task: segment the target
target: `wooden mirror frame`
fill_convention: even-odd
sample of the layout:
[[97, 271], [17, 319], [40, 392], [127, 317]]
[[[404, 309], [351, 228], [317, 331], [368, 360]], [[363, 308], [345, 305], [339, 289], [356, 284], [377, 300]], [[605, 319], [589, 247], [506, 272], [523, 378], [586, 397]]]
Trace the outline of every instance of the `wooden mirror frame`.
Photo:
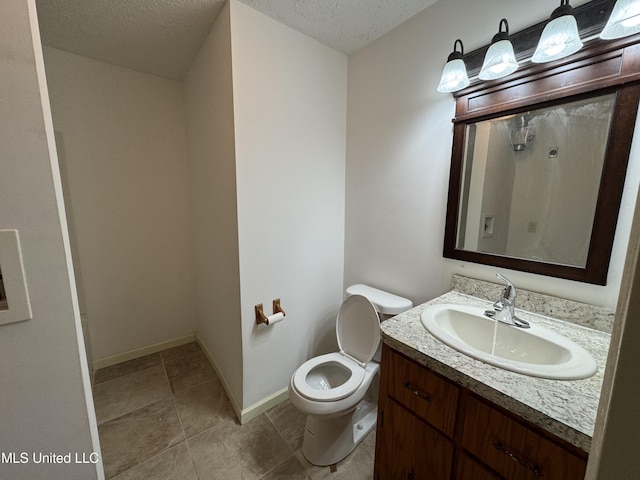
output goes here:
[[[448, 258], [606, 286], [607, 275], [640, 97], [640, 34], [629, 37], [611, 41], [593, 40], [577, 53], [564, 59], [546, 64], [529, 64], [504, 79], [474, 84], [454, 94], [456, 101], [456, 115], [453, 120], [454, 132], [443, 255]], [[584, 268], [465, 250], [456, 248], [467, 125], [481, 121], [601, 95], [616, 92], [616, 101], [612, 117], [586, 264]]]

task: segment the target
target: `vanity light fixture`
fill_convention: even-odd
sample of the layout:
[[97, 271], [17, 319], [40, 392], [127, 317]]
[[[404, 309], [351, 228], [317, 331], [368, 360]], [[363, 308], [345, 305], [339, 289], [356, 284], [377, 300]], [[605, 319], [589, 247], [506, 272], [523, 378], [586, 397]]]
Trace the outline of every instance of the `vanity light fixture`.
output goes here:
[[601, 33], [600, 38], [607, 40], [619, 38], [635, 34], [640, 32], [640, 0], [617, 0], [607, 23]]
[[[483, 64], [478, 76], [482, 80], [491, 80], [504, 77], [514, 72], [518, 67], [518, 63], [515, 57], [513, 46], [509, 38], [509, 29], [507, 20], [503, 18], [499, 24], [499, 31], [493, 38], [490, 46], [485, 56]], [[503, 24], [505, 31], [502, 30]]]
[[532, 63], [543, 63], [552, 61], [566, 57], [576, 52], [582, 48], [583, 44], [579, 36], [576, 20], [572, 8], [569, 4], [569, 0], [561, 0], [561, 5], [552, 12], [551, 16], [543, 31], [537, 47], [531, 59]]
[[[457, 39], [454, 43], [454, 50], [448, 57], [447, 62], [443, 70], [440, 82], [437, 88], [438, 92], [448, 93], [457, 91], [467, 87], [470, 83], [467, 73], [465, 64], [463, 60], [463, 45], [461, 40]], [[460, 46], [460, 51], [457, 50], [457, 46], [458, 42]]]
[[540, 22], [528, 28], [510, 35], [508, 22], [504, 18], [500, 20], [498, 33], [494, 35], [490, 44], [464, 55], [462, 41], [458, 39], [454, 43], [453, 51], [449, 56], [437, 88], [439, 92], [454, 93], [464, 89], [471, 84], [469, 76], [476, 83], [489, 80], [498, 80], [511, 74], [519, 68], [518, 61], [514, 53], [518, 52], [519, 61], [540, 64], [562, 59], [579, 51], [584, 46], [580, 36], [592, 43], [596, 36], [605, 41], [640, 34], [640, 0], [590, 0], [574, 9], [570, 4], [570, 0], [560, 0], [560, 4], [551, 14], [548, 20]]

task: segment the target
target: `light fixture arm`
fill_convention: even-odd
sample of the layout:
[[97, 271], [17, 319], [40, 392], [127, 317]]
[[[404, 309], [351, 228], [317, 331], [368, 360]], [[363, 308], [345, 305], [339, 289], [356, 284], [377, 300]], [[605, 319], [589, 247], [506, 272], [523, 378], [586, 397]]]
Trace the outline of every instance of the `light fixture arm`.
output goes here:
[[[499, 26], [499, 30], [497, 34], [493, 36], [492, 41], [491, 43], [495, 43], [502, 40], [507, 40], [509, 36], [509, 29], [508, 22], [506, 18], [504, 18], [500, 20]], [[504, 31], [502, 30], [503, 26], [503, 24], [505, 29]]]
[[[448, 62], [455, 59], [463, 59], [464, 53], [464, 47], [462, 42], [461, 39], [456, 39], [454, 43], [453, 51], [449, 55], [447, 61]], [[457, 50], [457, 46], [458, 42], [460, 46], [460, 51]]]
[[560, 6], [553, 11], [550, 17], [550, 21], [565, 15], [573, 15], [573, 9], [570, 5], [568, 0], [561, 0]]

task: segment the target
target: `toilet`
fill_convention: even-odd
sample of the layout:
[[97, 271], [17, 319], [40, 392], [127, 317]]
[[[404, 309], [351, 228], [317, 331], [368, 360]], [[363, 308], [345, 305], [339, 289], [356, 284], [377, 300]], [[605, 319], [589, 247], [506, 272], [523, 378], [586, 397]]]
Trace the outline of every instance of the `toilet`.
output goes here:
[[307, 416], [302, 449], [302, 453], [310, 463], [321, 466], [333, 465], [346, 457], [375, 426], [377, 415], [377, 407], [381, 337], [379, 325], [380, 321], [410, 309], [413, 305], [410, 300], [364, 285], [359, 284], [348, 287], [336, 320], [336, 334], [340, 351], [314, 357], [303, 364], [292, 375], [289, 386], [289, 397], [292, 404]]

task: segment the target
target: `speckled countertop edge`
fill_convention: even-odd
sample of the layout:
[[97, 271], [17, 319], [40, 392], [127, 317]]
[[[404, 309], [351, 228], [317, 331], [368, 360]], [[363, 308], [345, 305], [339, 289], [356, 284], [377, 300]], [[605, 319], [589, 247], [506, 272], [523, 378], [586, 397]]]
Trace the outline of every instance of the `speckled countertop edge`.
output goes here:
[[453, 291], [385, 321], [381, 325], [384, 342], [400, 352], [465, 387], [484, 398], [506, 409], [587, 452], [590, 448], [610, 339], [609, 334], [570, 323], [517, 309], [518, 315], [522, 318], [551, 330], [570, 339], [590, 352], [598, 363], [598, 371], [594, 376], [583, 380], [551, 380], [532, 377], [497, 368], [467, 356], [449, 347], [432, 336], [423, 326], [420, 320], [421, 313], [430, 305], [448, 303], [477, 306], [490, 309], [491, 302]]

